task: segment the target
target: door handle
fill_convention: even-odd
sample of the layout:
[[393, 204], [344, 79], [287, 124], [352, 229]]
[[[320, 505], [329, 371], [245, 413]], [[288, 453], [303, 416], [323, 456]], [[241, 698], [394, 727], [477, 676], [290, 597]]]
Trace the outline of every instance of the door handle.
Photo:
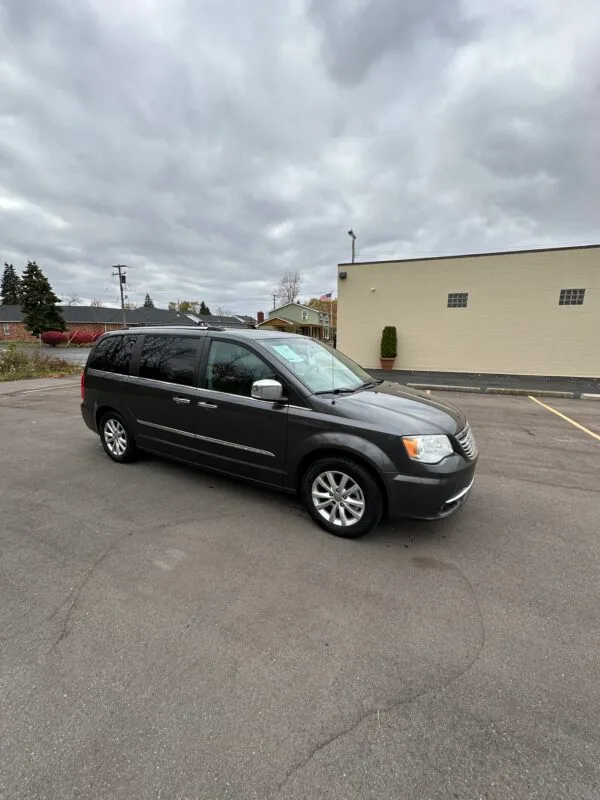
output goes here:
[[172, 398], [175, 403], [182, 404], [190, 404], [190, 399], [188, 398], [176, 396]]
[[208, 402], [202, 401], [198, 401], [198, 406], [203, 408], [210, 409], [215, 409], [218, 407], [217, 404], [213, 404]]

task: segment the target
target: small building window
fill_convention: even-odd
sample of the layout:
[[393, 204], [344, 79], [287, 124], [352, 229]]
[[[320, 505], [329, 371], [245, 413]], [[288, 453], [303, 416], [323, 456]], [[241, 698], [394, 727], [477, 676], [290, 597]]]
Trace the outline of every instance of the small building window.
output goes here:
[[3, 326], [3, 332], [4, 336], [10, 336], [10, 325], [6, 323], [4, 323]]
[[308, 311], [307, 309], [303, 309], [301, 313], [301, 317], [302, 321], [307, 321], [309, 317], [308, 315]]
[[447, 308], [466, 308], [468, 304], [468, 293], [464, 293], [448, 293]]
[[581, 305], [584, 303], [585, 289], [562, 289], [560, 292], [559, 305]]

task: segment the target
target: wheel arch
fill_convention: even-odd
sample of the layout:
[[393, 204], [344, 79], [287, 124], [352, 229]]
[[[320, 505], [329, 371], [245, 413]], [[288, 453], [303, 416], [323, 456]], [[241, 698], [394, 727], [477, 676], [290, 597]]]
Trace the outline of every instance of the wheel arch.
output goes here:
[[310, 465], [320, 460], [327, 458], [341, 458], [355, 463], [365, 469], [376, 482], [380, 490], [384, 506], [383, 511], [383, 518], [387, 517], [389, 512], [389, 507], [386, 487], [381, 473], [370, 459], [362, 453], [350, 448], [345, 448], [342, 446], [330, 444], [330, 445], [306, 452], [298, 464], [296, 475], [296, 489], [299, 493], [303, 477]]
[[113, 406], [105, 403], [98, 406], [95, 411], [94, 418], [97, 430], [100, 432], [100, 423], [103, 416], [107, 413], [112, 412], [116, 413], [119, 417], [123, 417], [120, 411]]

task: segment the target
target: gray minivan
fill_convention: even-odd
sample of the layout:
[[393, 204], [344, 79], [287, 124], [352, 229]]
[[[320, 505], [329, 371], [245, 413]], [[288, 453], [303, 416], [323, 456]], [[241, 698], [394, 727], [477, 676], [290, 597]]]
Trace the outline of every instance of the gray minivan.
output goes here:
[[150, 327], [107, 333], [92, 348], [82, 378], [82, 416], [88, 427], [100, 436], [105, 451], [115, 462], [130, 462], [142, 450], [300, 494], [307, 511], [322, 528], [335, 535], [356, 539], [374, 527], [385, 514], [431, 519], [447, 516], [464, 503], [471, 489], [478, 455], [475, 440], [465, 417], [458, 409], [395, 383], [379, 381], [340, 352], [316, 340], [297, 335], [257, 330], [218, 331], [187, 327]]

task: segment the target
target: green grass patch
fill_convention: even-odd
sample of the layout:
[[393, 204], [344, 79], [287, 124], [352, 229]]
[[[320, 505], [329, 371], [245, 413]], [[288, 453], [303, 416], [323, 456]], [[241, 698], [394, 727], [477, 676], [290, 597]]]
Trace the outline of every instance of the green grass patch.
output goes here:
[[40, 344], [36, 341], [19, 341], [15, 342], [11, 341], [2, 341], [0, 344], [0, 349], [4, 348], [5, 349], [14, 347], [32, 349], [40, 349]]
[[72, 364], [60, 358], [35, 352], [29, 352], [19, 349], [12, 343], [0, 352], [0, 382], [16, 380], [50, 377], [64, 377], [70, 375], [81, 374], [82, 366]]

